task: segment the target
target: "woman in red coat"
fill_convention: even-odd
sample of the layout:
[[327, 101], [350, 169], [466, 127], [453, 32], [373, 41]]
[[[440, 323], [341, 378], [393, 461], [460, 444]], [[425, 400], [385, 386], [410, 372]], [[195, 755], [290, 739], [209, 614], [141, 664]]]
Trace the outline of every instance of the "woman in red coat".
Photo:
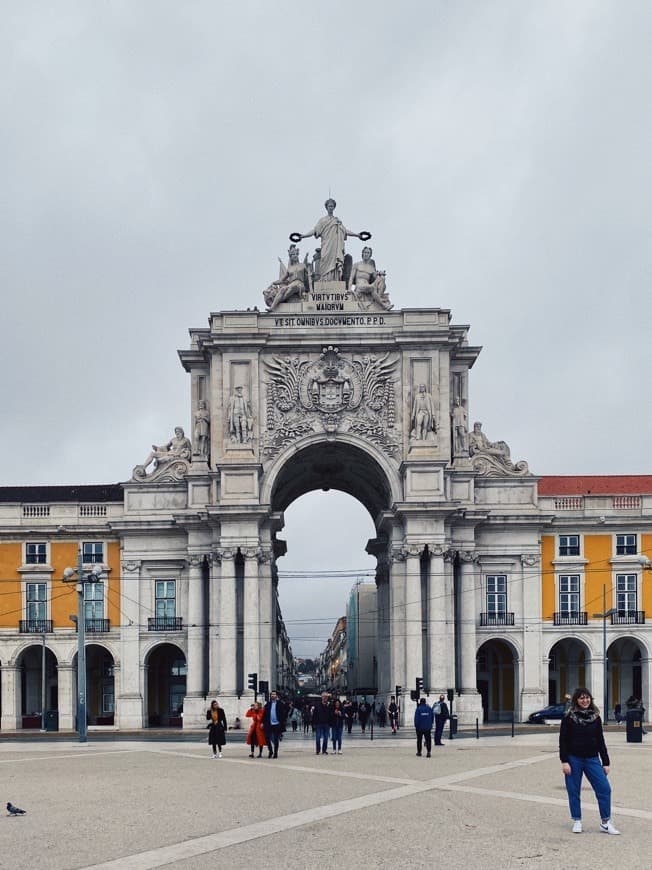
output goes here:
[[258, 757], [261, 757], [263, 748], [266, 744], [266, 739], [262, 724], [264, 711], [261, 702], [255, 702], [246, 713], [246, 717], [251, 718], [252, 722], [246, 738], [246, 744], [251, 747], [250, 758], [254, 758], [254, 749], [257, 745], [259, 749]]

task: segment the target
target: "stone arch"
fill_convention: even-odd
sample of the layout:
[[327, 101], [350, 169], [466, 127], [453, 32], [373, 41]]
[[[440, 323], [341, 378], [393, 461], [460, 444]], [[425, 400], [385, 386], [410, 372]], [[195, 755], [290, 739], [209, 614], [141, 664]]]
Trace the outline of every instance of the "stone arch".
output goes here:
[[[25, 642], [15, 657], [15, 664], [18, 672], [17, 701], [17, 719], [22, 728], [41, 728], [41, 718], [43, 680], [42, 657], [43, 649], [42, 644]], [[45, 653], [46, 657], [45, 674], [45, 692], [46, 710], [58, 711], [58, 660], [54, 651], [48, 647], [46, 642]]]
[[638, 637], [631, 635], [619, 637], [611, 642], [607, 649], [608, 673], [608, 689], [609, 717], [613, 716], [613, 710], [616, 703], [620, 703], [624, 712], [627, 699], [633, 696], [640, 700], [646, 698], [647, 694], [646, 688], [649, 684], [649, 650], [647, 644]]
[[562, 702], [566, 694], [570, 694], [579, 686], [589, 686], [591, 674], [590, 669], [593, 655], [597, 654], [584, 639], [573, 637], [559, 638], [550, 647], [547, 654], [548, 660], [548, 703], [553, 704]]
[[144, 657], [146, 720], [150, 727], [181, 727], [183, 720], [183, 700], [186, 694], [187, 661], [186, 654], [180, 645], [163, 641], [151, 646]]
[[517, 647], [511, 638], [493, 637], [486, 640], [479, 646], [476, 659], [477, 675], [477, 689], [482, 699], [483, 715], [484, 721], [508, 721], [517, 716], [519, 692], [518, 665], [521, 657]]
[[397, 470], [386, 456], [362, 440], [350, 435], [340, 435], [335, 441], [317, 435], [304, 440], [300, 447], [293, 445], [278, 456], [266, 473], [261, 490], [261, 499], [264, 504], [270, 504], [275, 511], [281, 511], [300, 496], [317, 489], [336, 489], [351, 495], [362, 503], [376, 522], [380, 513], [402, 499], [402, 486]]
[[[95, 725], [106, 726], [115, 724], [115, 677], [116, 659], [108, 643], [87, 640], [85, 647], [86, 659], [86, 708], [88, 725]], [[77, 650], [72, 657], [73, 673], [73, 698], [77, 697]]]

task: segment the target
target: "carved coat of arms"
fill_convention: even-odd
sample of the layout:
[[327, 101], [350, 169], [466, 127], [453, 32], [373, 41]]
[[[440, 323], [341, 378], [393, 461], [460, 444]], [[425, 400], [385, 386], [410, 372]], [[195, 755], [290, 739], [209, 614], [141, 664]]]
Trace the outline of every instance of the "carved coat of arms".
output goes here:
[[268, 373], [265, 451], [270, 456], [298, 438], [312, 432], [353, 432], [367, 438], [392, 456], [399, 448], [395, 426], [395, 408], [393, 370], [397, 361], [386, 354], [380, 358], [371, 355], [356, 359], [342, 356], [337, 347], [329, 346], [324, 348], [318, 360], [276, 357], [266, 362]]

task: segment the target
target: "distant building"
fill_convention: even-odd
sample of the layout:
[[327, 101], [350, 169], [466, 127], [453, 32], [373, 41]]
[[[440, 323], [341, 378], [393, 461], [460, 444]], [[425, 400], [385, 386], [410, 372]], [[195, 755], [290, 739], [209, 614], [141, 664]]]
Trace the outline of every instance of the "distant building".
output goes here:
[[366, 694], [378, 688], [377, 614], [377, 592], [375, 584], [358, 581], [351, 590], [347, 606], [347, 624], [348, 628], [347, 645], [348, 676], [349, 690], [351, 694]]

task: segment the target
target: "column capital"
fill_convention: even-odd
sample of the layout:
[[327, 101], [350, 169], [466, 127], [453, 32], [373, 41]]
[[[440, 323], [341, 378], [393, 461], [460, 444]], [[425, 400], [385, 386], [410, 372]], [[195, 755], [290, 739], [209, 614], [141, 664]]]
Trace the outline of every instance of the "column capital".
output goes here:
[[523, 567], [533, 567], [539, 564], [539, 557], [534, 554], [522, 554], [520, 557], [521, 563]]
[[192, 568], [200, 568], [203, 562], [204, 558], [204, 554], [189, 554], [187, 561], [188, 566]]
[[479, 562], [479, 557], [476, 551], [470, 550], [459, 550], [458, 553], [459, 558], [462, 563], [471, 564]]
[[121, 565], [123, 572], [130, 573], [134, 572], [139, 570], [142, 564], [142, 560], [124, 560]]
[[445, 545], [441, 543], [437, 542], [437, 543], [428, 544], [428, 550], [430, 555], [439, 557], [444, 556], [447, 551]]

